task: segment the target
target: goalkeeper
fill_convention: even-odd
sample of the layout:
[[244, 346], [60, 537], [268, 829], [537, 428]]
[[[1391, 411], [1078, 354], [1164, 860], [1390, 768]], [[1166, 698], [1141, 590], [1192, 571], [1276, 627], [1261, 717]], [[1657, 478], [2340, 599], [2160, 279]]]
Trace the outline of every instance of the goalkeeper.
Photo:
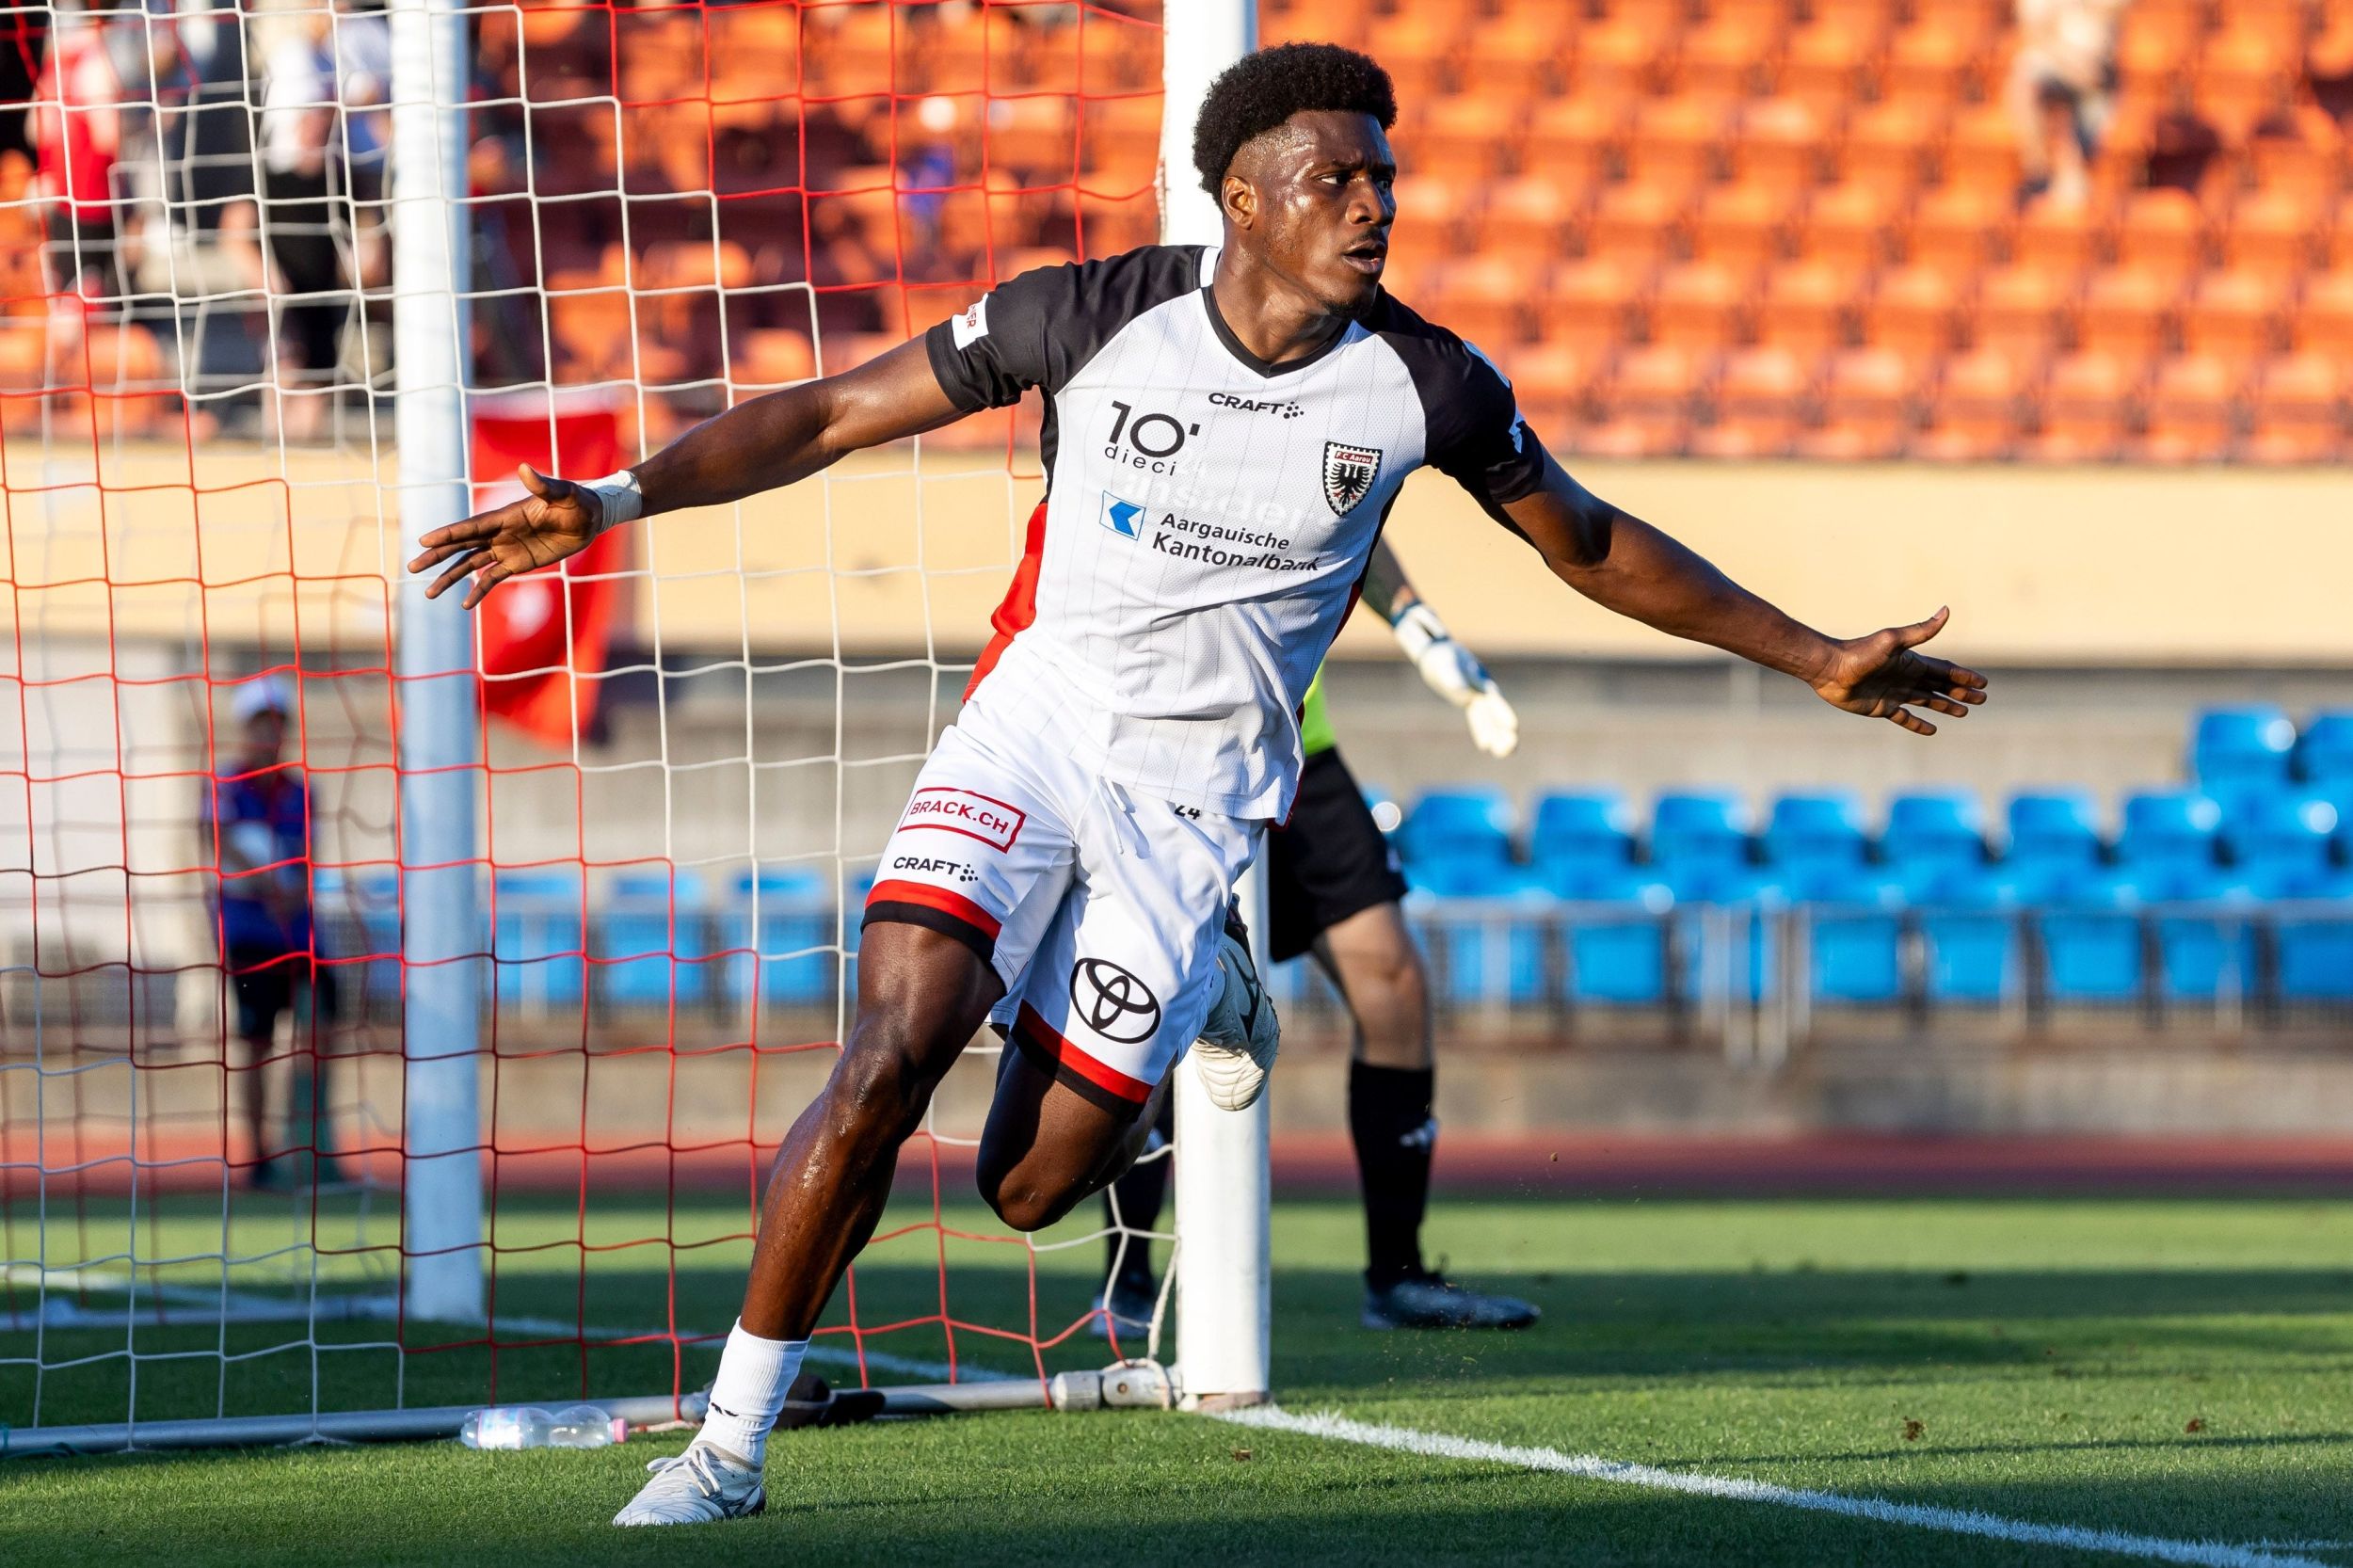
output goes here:
[[1023, 274], [871, 364], [740, 403], [626, 472], [585, 483], [523, 472], [526, 498], [426, 534], [410, 571], [436, 572], [428, 595], [472, 580], [470, 608], [505, 579], [575, 554], [604, 529], [662, 513], [722, 504], [809, 477], [851, 452], [904, 439], [1041, 391], [1047, 488], [963, 707], [926, 761], [865, 907], [855, 1020], [828, 1084], [788, 1132], [766, 1187], [742, 1313], [723, 1352], [703, 1431], [616, 1518], [623, 1526], [705, 1522], [761, 1512], [764, 1447], [823, 1309], [882, 1215], [897, 1160], [942, 1078], [984, 1022], [1010, 1038], [975, 1166], [982, 1196], [1015, 1229], [1050, 1225], [1125, 1171], [1153, 1127], [1173, 1064], [1192, 1049], [1213, 1101], [1234, 1109], [1255, 1101], [1273, 1057], [1273, 1032], [1226, 911], [1266, 824], [1289, 815], [1303, 762], [1295, 718], [1405, 477], [1427, 465], [1459, 483], [1572, 591], [1663, 632], [1714, 645], [1801, 680], [1830, 705], [1924, 733], [1983, 700], [1983, 677], [1918, 652], [1946, 616], [1840, 640], [1801, 623], [1567, 475], [1518, 415], [1509, 382], [1481, 354], [1382, 289], [1395, 201], [1394, 89], [1377, 63], [1337, 45], [1289, 44], [1247, 56], [1212, 83], [1197, 120], [1194, 167], [1224, 215], [1222, 245], [1161, 246]]
[[[1521, 1328], [1537, 1320], [1538, 1308], [1516, 1298], [1468, 1289], [1424, 1268], [1419, 1242], [1434, 1152], [1433, 1049], [1427, 975], [1400, 907], [1407, 883], [1339, 752], [1324, 707], [1321, 670], [1307, 694], [1300, 728], [1305, 762], [1291, 817], [1268, 839], [1269, 952], [1278, 962], [1310, 953], [1340, 991], [1354, 1028], [1348, 1085], [1348, 1121], [1360, 1177], [1367, 1235], [1366, 1297], [1361, 1321], [1369, 1328]], [[1474, 743], [1490, 757], [1507, 758], [1517, 744], [1517, 717], [1478, 659], [1454, 638], [1413, 587], [1386, 541], [1374, 544], [1367, 568], [1363, 602], [1382, 614], [1431, 688], [1465, 712]], [[1148, 1243], [1128, 1233], [1156, 1229], [1170, 1175], [1164, 1158], [1137, 1162], [1104, 1200], [1112, 1227], [1102, 1331], [1125, 1334], [1147, 1326], [1158, 1295]]]

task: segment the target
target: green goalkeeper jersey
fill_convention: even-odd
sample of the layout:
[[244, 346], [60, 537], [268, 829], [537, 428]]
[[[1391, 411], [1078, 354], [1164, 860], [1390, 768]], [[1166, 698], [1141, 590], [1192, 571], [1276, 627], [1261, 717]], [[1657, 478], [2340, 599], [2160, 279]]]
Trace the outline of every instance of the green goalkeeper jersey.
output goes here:
[[1337, 740], [1326, 710], [1322, 682], [1322, 670], [1320, 666], [1302, 703], [1300, 728], [1304, 756], [1310, 757], [1334, 748]]

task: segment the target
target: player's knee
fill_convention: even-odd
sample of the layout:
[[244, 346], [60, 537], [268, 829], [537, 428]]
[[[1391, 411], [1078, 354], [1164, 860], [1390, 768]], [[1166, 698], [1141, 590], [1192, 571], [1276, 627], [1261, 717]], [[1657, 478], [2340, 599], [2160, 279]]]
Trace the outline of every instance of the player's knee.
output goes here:
[[981, 1172], [979, 1183], [983, 1198], [1001, 1222], [1016, 1232], [1029, 1233], [1046, 1228], [1063, 1216], [1071, 1205], [1071, 1195], [1058, 1190], [1051, 1190], [1016, 1170], [1012, 1172]]
[[888, 1042], [855, 1039], [836, 1068], [828, 1086], [828, 1112], [838, 1135], [854, 1138], [867, 1133], [905, 1134], [919, 1122], [929, 1100], [930, 1086], [910, 1055]]

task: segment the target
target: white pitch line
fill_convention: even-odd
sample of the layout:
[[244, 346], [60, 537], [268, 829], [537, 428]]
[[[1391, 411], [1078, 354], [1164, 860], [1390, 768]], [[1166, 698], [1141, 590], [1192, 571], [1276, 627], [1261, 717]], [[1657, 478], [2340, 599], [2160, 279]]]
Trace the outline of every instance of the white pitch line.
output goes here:
[[2012, 1543], [2095, 1551], [2206, 1568], [2336, 1568], [2313, 1559], [2275, 1554], [2224, 1542], [2177, 1540], [2106, 1529], [2038, 1524], [1966, 1510], [1904, 1503], [1794, 1488], [1746, 1479], [1674, 1471], [1546, 1448], [1518, 1447], [1350, 1419], [1337, 1414], [1295, 1415], [1273, 1405], [1214, 1413], [1217, 1418], [1245, 1427], [1293, 1432], [1431, 1457], [1487, 1462], [1517, 1468], [1571, 1475], [1597, 1481], [1791, 1508]]

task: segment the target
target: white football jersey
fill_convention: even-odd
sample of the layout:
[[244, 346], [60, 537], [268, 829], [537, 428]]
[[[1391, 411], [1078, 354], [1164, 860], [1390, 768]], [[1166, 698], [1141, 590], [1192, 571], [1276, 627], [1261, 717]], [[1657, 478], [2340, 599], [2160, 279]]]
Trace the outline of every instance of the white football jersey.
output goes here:
[[1476, 349], [1383, 295], [1315, 354], [1276, 366], [1257, 359], [1222, 320], [1210, 291], [1215, 248], [1149, 247], [1100, 261], [1039, 269], [1011, 280], [927, 335], [930, 360], [948, 395], [966, 411], [1012, 404], [1033, 386], [1046, 397], [1042, 449], [1048, 493], [1030, 521], [1025, 552], [966, 697], [979, 718], [1065, 749], [1128, 789], [1231, 816], [1280, 819], [1287, 814], [1301, 767], [1297, 711], [1357, 591], [1371, 547], [1406, 475], [1427, 462], [1452, 475], [1493, 511], [1538, 488], [1545, 456], [1518, 416], [1508, 380]]

